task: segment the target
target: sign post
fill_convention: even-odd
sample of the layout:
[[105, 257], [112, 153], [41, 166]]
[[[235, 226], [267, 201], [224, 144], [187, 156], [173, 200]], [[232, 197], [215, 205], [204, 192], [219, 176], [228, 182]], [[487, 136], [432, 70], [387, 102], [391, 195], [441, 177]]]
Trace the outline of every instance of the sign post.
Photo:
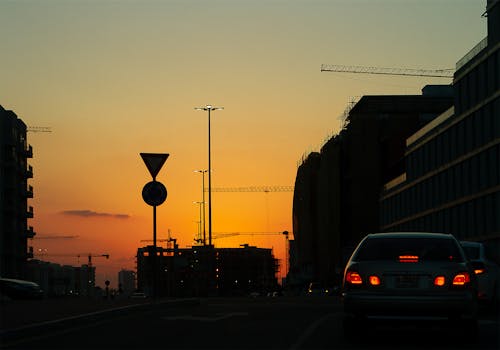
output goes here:
[[153, 247], [154, 251], [153, 264], [153, 283], [152, 288], [154, 297], [158, 297], [158, 267], [157, 258], [156, 219], [156, 207], [164, 202], [167, 197], [167, 189], [161, 182], [156, 181], [156, 177], [165, 162], [169, 156], [169, 154], [163, 153], [139, 153], [143, 160], [152, 177], [152, 181], [147, 183], [143, 188], [142, 193], [143, 200], [149, 205], [153, 207]]

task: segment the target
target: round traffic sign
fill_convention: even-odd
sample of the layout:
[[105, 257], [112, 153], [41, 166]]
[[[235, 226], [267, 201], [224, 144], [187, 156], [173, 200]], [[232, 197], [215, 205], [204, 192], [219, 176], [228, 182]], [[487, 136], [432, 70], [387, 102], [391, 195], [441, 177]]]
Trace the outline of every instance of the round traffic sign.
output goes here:
[[153, 206], [157, 206], [162, 204], [166, 200], [167, 196], [167, 190], [165, 186], [161, 183], [156, 181], [151, 181], [146, 184], [143, 188], [142, 192], [142, 196], [144, 200], [148, 205]]

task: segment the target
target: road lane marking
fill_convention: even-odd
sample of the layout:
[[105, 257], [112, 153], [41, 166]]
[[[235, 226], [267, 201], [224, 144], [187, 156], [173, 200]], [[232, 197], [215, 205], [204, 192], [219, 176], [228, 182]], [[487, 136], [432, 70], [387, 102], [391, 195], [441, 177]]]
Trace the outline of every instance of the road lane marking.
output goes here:
[[234, 313], [220, 314], [218, 315], [214, 317], [215, 316], [201, 316], [185, 315], [162, 317], [162, 319], [170, 321], [173, 320], [199, 321], [202, 322], [215, 322], [236, 316], [247, 316], [249, 312], [232, 312]]
[[309, 326], [300, 336], [297, 340], [289, 349], [289, 350], [293, 350], [300, 349], [303, 344], [314, 332], [324, 321], [336, 314], [341, 314], [338, 312], [334, 312], [336, 313], [331, 313], [327, 314], [314, 322], [311, 324]]

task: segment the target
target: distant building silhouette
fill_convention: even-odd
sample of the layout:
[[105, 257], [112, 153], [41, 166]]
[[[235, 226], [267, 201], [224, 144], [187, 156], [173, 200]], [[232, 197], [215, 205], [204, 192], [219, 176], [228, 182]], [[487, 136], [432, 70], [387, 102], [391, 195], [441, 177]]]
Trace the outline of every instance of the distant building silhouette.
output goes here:
[[[241, 295], [256, 291], [261, 292], [265, 291], [276, 290], [278, 284], [276, 274], [278, 267], [277, 261], [274, 257], [271, 249], [243, 245], [241, 248], [215, 248], [211, 246], [194, 246], [190, 248], [169, 248], [157, 247], [157, 290], [159, 295], [178, 296], [194, 296]], [[154, 255], [154, 246], [149, 246], [137, 249], [137, 288], [150, 296], [153, 292], [155, 263], [153, 259]]]
[[31, 281], [38, 283], [44, 292], [45, 296], [50, 297], [72, 296], [77, 297], [95, 296], [95, 267], [90, 267], [87, 265], [76, 266], [64, 265], [36, 259], [32, 259], [27, 262], [27, 272], [25, 278]]
[[28, 226], [28, 220], [34, 216], [33, 207], [28, 205], [28, 199], [33, 197], [33, 187], [27, 181], [34, 176], [32, 166], [28, 164], [28, 159], [33, 157], [33, 151], [32, 146], [27, 144], [27, 126], [13, 111], [7, 110], [0, 106], [0, 209], [0, 277], [26, 279], [27, 259], [32, 257], [32, 252], [28, 246], [28, 239], [34, 237], [33, 227]]
[[[135, 271], [123, 269], [119, 271], [118, 275], [119, 291], [123, 294], [127, 296], [131, 295], [136, 289], [136, 275]], [[121, 292], [120, 290], [121, 287]]]

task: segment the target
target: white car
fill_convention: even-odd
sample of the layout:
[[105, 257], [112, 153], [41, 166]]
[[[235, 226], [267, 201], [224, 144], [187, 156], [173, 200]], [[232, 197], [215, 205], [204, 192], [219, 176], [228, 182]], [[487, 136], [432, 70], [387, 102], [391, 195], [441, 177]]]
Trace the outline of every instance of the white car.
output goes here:
[[368, 323], [394, 319], [398, 323], [443, 320], [473, 341], [477, 335], [477, 283], [471, 263], [467, 259], [456, 238], [448, 234], [417, 232], [370, 233], [363, 238], [353, 253], [345, 268], [341, 296], [344, 312], [344, 333], [349, 338], [359, 336]]
[[500, 267], [494, 262], [489, 259], [486, 255], [484, 244], [480, 242], [466, 241], [459, 241], [467, 257], [471, 261], [478, 283], [478, 297], [479, 301], [489, 306], [497, 307], [498, 300], [500, 273]]

